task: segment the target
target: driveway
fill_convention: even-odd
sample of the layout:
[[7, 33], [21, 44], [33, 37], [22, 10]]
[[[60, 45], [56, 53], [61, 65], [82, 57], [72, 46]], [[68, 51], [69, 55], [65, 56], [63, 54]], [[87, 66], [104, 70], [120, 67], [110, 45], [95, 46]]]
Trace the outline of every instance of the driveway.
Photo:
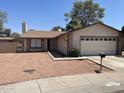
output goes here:
[[[104, 65], [111, 68], [120, 73], [122, 72], [123, 74], [124, 70], [124, 57], [114, 56], [107, 56], [107, 57], [103, 59], [103, 65]], [[98, 63], [100, 63], [100, 57], [98, 56], [88, 56], [87, 58], [92, 60]]]
[[[50, 57], [47, 52], [43, 52], [41, 53], [13, 53], [3, 54], [5, 53], [0, 54], [0, 85], [14, 83], [23, 81], [28, 80], [32, 80], [42, 78], [54, 77], [59, 76], [71, 75], [80, 74], [91, 73], [95, 73], [95, 70], [100, 68], [99, 67], [96, 63], [95, 63], [91, 61], [87, 60], [79, 60], [61, 61], [53, 61]], [[108, 69], [104, 68], [104, 71], [111, 71]]]

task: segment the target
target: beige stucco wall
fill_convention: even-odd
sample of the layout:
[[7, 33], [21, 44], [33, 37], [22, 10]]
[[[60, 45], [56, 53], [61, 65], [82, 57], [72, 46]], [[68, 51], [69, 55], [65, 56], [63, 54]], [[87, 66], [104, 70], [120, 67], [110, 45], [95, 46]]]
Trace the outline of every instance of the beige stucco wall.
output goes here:
[[101, 24], [97, 24], [83, 29], [82, 30], [74, 31], [73, 34], [72, 38], [73, 44], [72, 43], [73, 47], [73, 48], [77, 48], [80, 49], [80, 37], [83, 36], [110, 36], [114, 37], [112, 36], [117, 37], [119, 36], [119, 32], [117, 32], [117, 31], [105, 26]]
[[58, 51], [64, 54], [65, 55], [67, 55], [68, 43], [68, 37], [67, 36], [69, 35], [65, 34], [63, 35], [58, 37]]
[[27, 52], [27, 39], [23, 39], [23, 44], [24, 46], [23, 45], [24, 52]]
[[44, 39], [44, 51], [47, 51], [47, 47], [48, 49], [47, 44], [47, 39]]
[[6, 42], [2, 41], [4, 42], [0, 42], [0, 53], [15, 53], [17, 49], [17, 43], [15, 42], [8, 42], [4, 41]]

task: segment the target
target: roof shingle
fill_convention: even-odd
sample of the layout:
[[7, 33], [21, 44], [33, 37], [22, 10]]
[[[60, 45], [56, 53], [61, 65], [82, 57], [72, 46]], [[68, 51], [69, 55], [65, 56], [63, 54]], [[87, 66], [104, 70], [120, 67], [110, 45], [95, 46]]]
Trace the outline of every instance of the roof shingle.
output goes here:
[[24, 38], [54, 38], [62, 34], [66, 33], [66, 32], [52, 31], [37, 31], [33, 30], [35, 31], [27, 31], [27, 32], [22, 34], [21, 37]]

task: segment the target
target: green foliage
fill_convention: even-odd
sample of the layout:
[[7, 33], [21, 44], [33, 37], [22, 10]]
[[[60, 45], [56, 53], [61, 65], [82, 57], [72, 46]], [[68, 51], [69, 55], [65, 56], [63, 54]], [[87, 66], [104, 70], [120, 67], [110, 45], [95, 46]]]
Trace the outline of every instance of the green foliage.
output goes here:
[[0, 31], [1, 33], [4, 29], [3, 25], [7, 20], [7, 13], [5, 11], [1, 11], [0, 9]]
[[65, 29], [64, 28], [59, 26], [56, 26], [52, 28], [52, 31], [57, 31], [62, 30], [60, 31], [65, 31]]
[[19, 33], [15, 32], [14, 31], [11, 35], [11, 37], [19, 37], [21, 35]]
[[122, 28], [122, 32], [124, 32], [124, 25]]
[[69, 52], [69, 56], [72, 57], [79, 57], [80, 55], [80, 50], [75, 48], [73, 49], [71, 49], [73, 50]]
[[104, 8], [100, 8], [99, 4], [95, 3], [94, 4], [92, 0], [87, 0], [85, 1], [76, 1], [73, 3], [73, 7], [71, 12], [69, 13], [67, 13], [65, 14], [66, 20], [68, 23], [66, 27], [67, 30], [74, 30], [86, 27], [97, 22], [101, 21], [101, 20], [104, 16], [104, 10], [105, 10]]
[[11, 29], [7, 28], [4, 29], [3, 28], [1, 32], [0, 30], [0, 37], [10, 37], [11, 31]]
[[13, 32], [11, 35], [11, 37], [15, 38], [17, 42], [19, 42], [19, 38], [20, 34], [16, 32]]
[[10, 37], [11, 31], [11, 29], [7, 28], [6, 28], [4, 32], [5, 35], [6, 33], [6, 37]]

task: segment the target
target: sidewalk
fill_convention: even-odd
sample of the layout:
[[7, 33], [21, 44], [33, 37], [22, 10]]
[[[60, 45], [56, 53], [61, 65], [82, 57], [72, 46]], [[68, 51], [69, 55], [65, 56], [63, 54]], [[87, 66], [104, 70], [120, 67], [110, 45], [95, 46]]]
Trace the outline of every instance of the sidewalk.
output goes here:
[[[6, 85], [0, 87], [0, 93], [124, 93], [124, 74], [120, 73], [113, 72], [113, 73], [94, 74], [87, 74], [77, 75], [65, 76], [49, 78], [33, 80], [31, 81], [27, 81], [19, 83]], [[119, 84], [119, 85], [108, 86], [105, 84], [109, 84], [111, 82], [115, 82]], [[122, 91], [120, 92], [114, 92], [116, 91]]]

